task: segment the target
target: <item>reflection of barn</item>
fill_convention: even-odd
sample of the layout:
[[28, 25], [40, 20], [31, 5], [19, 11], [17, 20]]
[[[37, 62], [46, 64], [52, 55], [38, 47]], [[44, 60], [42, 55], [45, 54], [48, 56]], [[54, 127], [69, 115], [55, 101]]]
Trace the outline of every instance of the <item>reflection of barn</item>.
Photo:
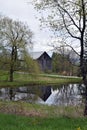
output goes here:
[[[32, 98], [33, 100], [33, 97], [30, 96], [33, 94], [36, 96], [34, 97], [38, 96], [44, 101], [46, 101], [51, 94], [51, 86], [32, 86], [34, 87], [31, 86], [29, 87], [24, 87], [14, 88], [16, 89], [12, 88], [8, 88], [7, 91], [5, 88], [4, 91], [5, 94], [6, 92], [5, 97], [7, 93], [8, 94], [8, 98], [11, 100], [14, 100], [16, 97], [18, 101], [20, 99], [24, 100], [22, 99], [29, 99], [27, 98], [31, 99]], [[3, 92], [1, 92], [2, 94], [3, 96]], [[19, 99], [18, 98], [19, 96]]]
[[50, 56], [49, 56], [47, 52], [34, 52], [30, 54], [33, 59], [38, 61], [39, 64], [42, 71], [48, 71], [52, 69], [52, 60]]

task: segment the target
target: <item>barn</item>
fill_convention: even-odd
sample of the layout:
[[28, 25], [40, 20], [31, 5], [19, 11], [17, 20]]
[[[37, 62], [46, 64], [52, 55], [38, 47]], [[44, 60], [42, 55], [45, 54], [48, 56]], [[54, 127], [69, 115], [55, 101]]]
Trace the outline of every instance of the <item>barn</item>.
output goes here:
[[39, 63], [41, 70], [45, 72], [53, 70], [52, 69], [52, 59], [50, 55], [46, 52], [33, 52], [29, 54], [31, 55], [30, 56]]

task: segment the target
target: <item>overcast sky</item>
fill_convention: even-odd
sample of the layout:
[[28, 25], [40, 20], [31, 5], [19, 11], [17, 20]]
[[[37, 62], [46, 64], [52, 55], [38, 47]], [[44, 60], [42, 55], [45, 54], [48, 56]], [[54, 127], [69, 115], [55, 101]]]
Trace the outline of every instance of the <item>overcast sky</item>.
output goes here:
[[27, 3], [27, 2], [31, 0], [0, 0], [0, 13], [3, 15], [8, 16], [13, 19], [15, 20], [19, 20], [24, 22], [28, 24], [30, 28], [34, 33], [34, 43], [35, 41], [34, 51], [48, 51], [52, 49], [53, 48], [51, 48], [47, 46], [44, 45], [47, 44], [50, 38], [49, 33], [49, 31], [43, 30], [45, 31], [41, 31], [39, 26], [40, 24], [39, 20], [35, 18], [38, 16], [38, 13], [31, 4]]

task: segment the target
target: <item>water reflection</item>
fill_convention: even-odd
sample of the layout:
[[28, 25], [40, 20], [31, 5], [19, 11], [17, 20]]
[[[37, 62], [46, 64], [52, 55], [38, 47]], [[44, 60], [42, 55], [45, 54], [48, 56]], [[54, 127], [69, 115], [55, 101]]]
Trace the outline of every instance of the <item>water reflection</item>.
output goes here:
[[45, 104], [54, 105], [63, 105], [61, 106], [76, 105], [81, 104], [83, 101], [85, 88], [84, 85], [74, 84], [68, 84], [70, 85], [54, 86], [31, 86], [27, 87], [11, 88], [1, 88], [0, 91], [0, 99], [5, 100], [11, 100], [15, 101], [22, 100], [24, 101], [33, 103], [33, 102]]
[[76, 105], [82, 103], [82, 96], [80, 88], [79, 90], [79, 85], [77, 84], [69, 84], [71, 85], [66, 86], [68, 85], [63, 85], [63, 86], [55, 90], [52, 89], [52, 93], [50, 97], [48, 98], [46, 102], [47, 104], [60, 105], [65, 105], [63, 106], [72, 105]]

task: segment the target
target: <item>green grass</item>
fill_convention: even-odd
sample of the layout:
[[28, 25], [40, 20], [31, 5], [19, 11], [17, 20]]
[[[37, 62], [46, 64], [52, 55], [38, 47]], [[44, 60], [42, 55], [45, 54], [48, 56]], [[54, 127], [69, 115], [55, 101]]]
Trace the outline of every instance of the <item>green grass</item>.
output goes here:
[[0, 101], [0, 130], [77, 130], [78, 126], [79, 128], [80, 126], [81, 130], [87, 130], [87, 118], [83, 117], [83, 110], [82, 106], [80, 107], [71, 107], [73, 106], [68, 107], [52, 106], [43, 105], [35, 104], [31, 104], [23, 102], [14, 102], [4, 101]]
[[85, 118], [69, 118], [63, 117], [51, 118], [31, 117], [18, 116], [14, 115], [4, 114], [0, 114], [0, 130], [77, 130], [78, 126], [79, 128], [80, 126], [81, 130], [87, 130], [87, 119]]
[[9, 77], [8, 72], [4, 71], [0, 71], [0, 87], [19, 86], [35, 85], [40, 85], [55, 84], [59, 84], [74, 83], [79, 83], [83, 80], [81, 78], [77, 77], [69, 77], [69, 76], [67, 77], [58, 75], [44, 74], [40, 74], [36, 75], [34, 74], [20, 73], [16, 73], [15, 71], [14, 76], [14, 82], [9, 82]]

